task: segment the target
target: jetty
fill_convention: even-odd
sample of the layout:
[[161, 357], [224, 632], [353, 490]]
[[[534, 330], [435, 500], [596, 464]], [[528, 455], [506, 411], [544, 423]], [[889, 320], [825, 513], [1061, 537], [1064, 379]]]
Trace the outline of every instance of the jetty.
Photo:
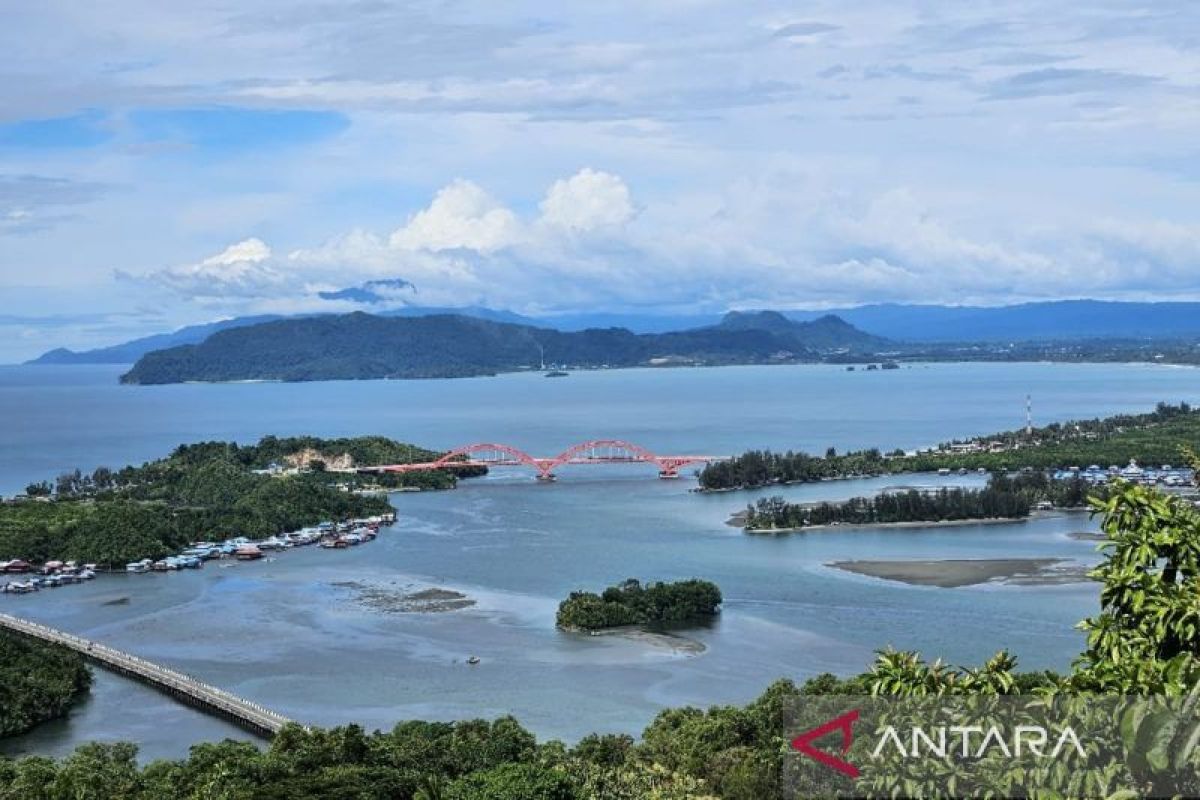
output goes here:
[[97, 642], [44, 625], [0, 612], [0, 628], [72, 649], [103, 668], [141, 682], [165, 693], [175, 699], [232, 722], [253, 733], [270, 738], [294, 721], [267, 708], [180, 672]]

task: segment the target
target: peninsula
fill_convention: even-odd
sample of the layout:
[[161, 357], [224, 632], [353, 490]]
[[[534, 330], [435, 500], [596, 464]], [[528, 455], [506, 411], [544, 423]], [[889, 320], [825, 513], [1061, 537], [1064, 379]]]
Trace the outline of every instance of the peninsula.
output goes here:
[[[103, 466], [87, 474], [77, 470], [59, 476], [55, 483], [31, 483], [23, 495], [0, 504], [0, 557], [24, 565], [57, 561], [93, 564], [100, 569], [119, 569], [140, 559], [159, 559], [191, 543], [219, 536], [260, 539], [324, 522], [391, 514], [392, 509], [385, 496], [352, 490], [383, 481], [388, 487], [451, 488], [460, 474], [482, 474], [479, 467], [367, 477], [354, 471], [358, 464], [424, 462], [440, 454], [382, 437], [339, 439], [267, 436], [251, 446], [228, 442], [205, 442], [179, 446], [165, 458], [116, 470]], [[8, 571], [26, 570], [22, 565]]]
[[1070, 421], [947, 442], [915, 451], [868, 449], [839, 453], [831, 447], [821, 456], [798, 451], [777, 452], [760, 450], [748, 451], [732, 459], [708, 464], [698, 475], [702, 491], [723, 491], [844, 478], [923, 472], [1034, 470], [1084, 470], [1091, 467], [1093, 473], [1138, 462], [1155, 466], [1179, 464], [1187, 450], [1200, 451], [1200, 410], [1184, 402], [1177, 405], [1161, 403], [1149, 413], [1117, 415], [1100, 419]]

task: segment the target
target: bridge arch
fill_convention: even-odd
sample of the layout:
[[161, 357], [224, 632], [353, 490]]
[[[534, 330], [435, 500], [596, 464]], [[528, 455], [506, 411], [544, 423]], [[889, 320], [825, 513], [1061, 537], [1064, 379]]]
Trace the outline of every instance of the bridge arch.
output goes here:
[[450, 450], [433, 463], [435, 467], [451, 468], [456, 465], [456, 459], [464, 456], [470, 461], [487, 465], [525, 465], [534, 468], [540, 477], [549, 476], [551, 467], [545, 460], [537, 459], [524, 451], [509, 445], [498, 443], [474, 443]]
[[725, 459], [721, 456], [683, 455], [659, 455], [637, 444], [622, 439], [594, 439], [574, 445], [553, 458], [536, 457], [514, 446], [493, 442], [475, 443], [457, 447], [444, 453], [434, 461], [429, 462], [383, 465], [357, 468], [361, 472], [408, 472], [424, 470], [452, 469], [458, 466], [526, 466], [535, 470], [540, 480], [554, 480], [553, 470], [560, 466], [574, 464], [648, 463], [658, 466], [660, 478], [678, 478], [678, 470], [685, 466]]
[[624, 440], [612, 439], [600, 439], [579, 443], [565, 450], [551, 461], [556, 466], [570, 463], [587, 453], [593, 453], [597, 450], [607, 450], [611, 453], [626, 453], [624, 457], [617, 455], [600, 456], [592, 455], [583, 460], [590, 461], [629, 462], [647, 462], [658, 463], [658, 458], [654, 453], [639, 445]]

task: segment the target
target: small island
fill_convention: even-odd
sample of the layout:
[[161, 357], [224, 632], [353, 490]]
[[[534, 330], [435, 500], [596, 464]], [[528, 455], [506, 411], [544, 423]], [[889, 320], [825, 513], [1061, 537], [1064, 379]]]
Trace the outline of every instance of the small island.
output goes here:
[[572, 592], [559, 606], [556, 623], [563, 630], [592, 632], [613, 628], [694, 622], [710, 618], [719, 613], [722, 597], [720, 589], [712, 582], [696, 579], [691, 579], [674, 582], [657, 582], [644, 585], [638, 580], [631, 578], [618, 585], [608, 587], [600, 594], [581, 591]]
[[972, 489], [959, 487], [931, 489], [910, 488], [902, 491], [886, 491], [873, 497], [855, 497], [842, 502], [792, 503], [779, 496], [762, 498], [729, 520], [750, 532], [778, 532], [835, 526], [868, 526], [926, 524], [960, 524], [972, 522], [1019, 520], [1027, 518], [1036, 510], [1084, 508], [1089, 494], [1101, 497], [1107, 493], [1106, 487], [1091, 487], [1078, 477], [1065, 481], [1054, 481], [1042, 473], [1025, 473], [1011, 476], [997, 473], [991, 476], [985, 489]]

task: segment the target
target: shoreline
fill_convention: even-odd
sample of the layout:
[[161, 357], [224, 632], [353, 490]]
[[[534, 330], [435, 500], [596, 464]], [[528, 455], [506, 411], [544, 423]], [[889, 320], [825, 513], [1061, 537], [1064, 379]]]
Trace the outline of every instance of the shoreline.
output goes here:
[[1065, 558], [960, 559], [924, 560], [855, 560], [826, 562], [825, 566], [863, 576], [915, 586], [942, 588], [957, 588], [987, 584], [997, 584], [1015, 586], [1047, 586], [1086, 582], [1090, 567], [1076, 564]]
[[[930, 357], [928, 353], [905, 357], [846, 362], [822, 360], [799, 360], [787, 361], [753, 360], [712, 363], [631, 364], [618, 366], [584, 365], [571, 367], [570, 373], [625, 371], [638, 370], [647, 371], [768, 367], [814, 367], [842, 371], [847, 367], [878, 363], [882, 360], [897, 360], [903, 370], [939, 365], [979, 364], [988, 365], [1086, 365], [1169, 368], [1174, 369], [1199, 369], [1200, 364], [1181, 361], [1173, 361], [1085, 359], [1036, 359], [976, 358], [949, 356], [942, 358]], [[509, 375], [543, 375], [541, 370], [529, 364], [511, 367], [485, 368], [456, 375], [374, 375], [363, 377], [317, 377], [313, 378], [239, 377], [208, 379], [190, 377], [173, 380], [127, 381], [118, 376], [118, 384], [126, 386], [214, 385], [257, 384], [289, 384], [323, 382], [400, 381], [427, 381], [490, 378]], [[130, 364], [89, 363], [85, 362], [69, 364], [35, 363], [37, 359], [19, 363], [0, 365], [7, 367], [125, 367], [132, 371], [140, 359]], [[878, 370], [882, 374], [892, 370]]]
[[728, 526], [741, 528], [745, 533], [752, 534], [802, 533], [806, 532], [835, 532], [841, 530], [859, 531], [875, 529], [896, 529], [938, 527], [956, 527], [976, 525], [1023, 523], [1038, 518], [1034, 513], [1024, 517], [1012, 517], [927, 521], [903, 521], [879, 523], [853, 523], [814, 525], [785, 528], [749, 528], [735, 520], [736, 515], [725, 522]]
[[779, 528], [748, 528], [745, 524], [748, 518], [748, 512], [743, 509], [732, 513], [725, 521], [725, 525], [741, 529], [751, 534], [789, 533], [846, 529], [856, 530], [869, 529], [893, 529], [935, 527], [950, 527], [1010, 523], [1020, 523], [1062, 515], [1089, 511], [1086, 506], [1078, 507], [1058, 507], [1050, 509], [1032, 509], [1026, 516], [1012, 517], [990, 517], [974, 519], [936, 520], [921, 520], [861, 523], [837, 523]]
[[642, 625], [628, 625], [592, 630], [577, 628], [558, 628], [561, 632], [580, 637], [617, 637], [659, 649], [665, 649], [676, 655], [695, 656], [707, 651], [707, 645], [689, 637], [674, 633], [652, 630]]

